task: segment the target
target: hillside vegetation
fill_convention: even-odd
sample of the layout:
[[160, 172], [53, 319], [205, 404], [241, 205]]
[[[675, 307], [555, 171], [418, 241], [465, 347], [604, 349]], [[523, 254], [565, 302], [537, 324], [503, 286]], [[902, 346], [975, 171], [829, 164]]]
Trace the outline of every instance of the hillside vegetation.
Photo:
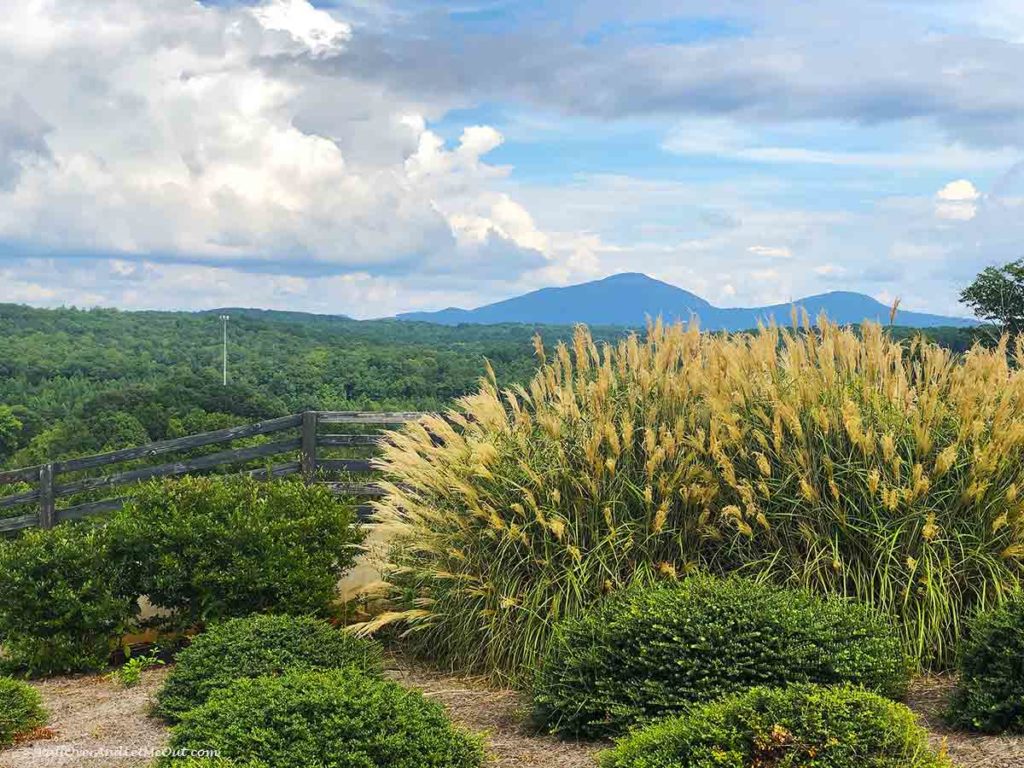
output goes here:
[[208, 430], [309, 409], [339, 410], [436, 409], [475, 387], [485, 356], [508, 381], [525, 380], [534, 368], [530, 327], [453, 328], [383, 321], [368, 322], [294, 313], [232, 311], [229, 327], [229, 386], [221, 383], [221, 326], [216, 313], [131, 313], [112, 310], [43, 310], [0, 304], [0, 465], [23, 465]]

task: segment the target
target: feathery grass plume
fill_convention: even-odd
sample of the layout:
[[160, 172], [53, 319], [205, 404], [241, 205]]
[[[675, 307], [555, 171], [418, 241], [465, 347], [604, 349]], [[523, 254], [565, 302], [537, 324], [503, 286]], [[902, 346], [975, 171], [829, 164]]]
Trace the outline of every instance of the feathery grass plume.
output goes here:
[[554, 621], [572, 615], [613, 589], [673, 572], [731, 572], [865, 601], [898, 618], [907, 651], [924, 667], [948, 666], [964, 617], [993, 604], [1020, 582], [1024, 560], [1024, 500], [1017, 495], [1024, 471], [1024, 377], [1005, 342], [993, 350], [976, 347], [960, 358], [923, 339], [896, 343], [875, 323], [853, 332], [820, 319], [817, 329], [763, 327], [752, 333], [701, 335], [695, 326], [650, 324], [646, 332], [597, 349], [584, 328], [551, 353], [536, 339], [540, 367], [528, 386], [501, 392], [491, 372], [443, 418], [428, 419], [391, 434], [378, 465], [389, 476], [388, 495], [376, 504], [377, 522], [396, 533], [390, 559], [393, 619], [407, 618], [406, 641], [451, 666], [521, 681], [535, 667]]

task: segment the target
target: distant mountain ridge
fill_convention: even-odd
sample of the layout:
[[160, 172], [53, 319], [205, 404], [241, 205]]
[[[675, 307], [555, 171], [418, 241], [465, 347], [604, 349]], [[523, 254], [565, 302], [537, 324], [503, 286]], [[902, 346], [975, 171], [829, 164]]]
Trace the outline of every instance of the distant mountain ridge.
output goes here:
[[[603, 279], [571, 286], [545, 288], [471, 310], [450, 308], [434, 312], [414, 312], [399, 314], [397, 319], [407, 321], [422, 321], [445, 325], [514, 323], [564, 325], [580, 323], [596, 326], [643, 327], [648, 317], [661, 317], [668, 321], [699, 319], [701, 329], [735, 331], [753, 328], [760, 322], [789, 323], [792, 305], [806, 309], [813, 321], [823, 310], [833, 322], [844, 325], [867, 321], [889, 323], [890, 307], [866, 295], [852, 292], [836, 291], [797, 299], [790, 303], [748, 308], [717, 308], [695, 294], [640, 273], [621, 273]], [[907, 311], [900, 309], [895, 320], [896, 325], [919, 327], [966, 327], [976, 325], [976, 320]]]

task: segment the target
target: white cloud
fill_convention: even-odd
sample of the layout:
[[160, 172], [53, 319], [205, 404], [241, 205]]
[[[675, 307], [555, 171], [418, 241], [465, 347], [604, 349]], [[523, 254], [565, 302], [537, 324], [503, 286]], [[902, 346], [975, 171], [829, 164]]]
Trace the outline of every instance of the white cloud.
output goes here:
[[[152, 256], [298, 277], [359, 271], [381, 274], [401, 269], [472, 274], [477, 268], [515, 280], [525, 271], [547, 266], [545, 239], [521, 205], [493, 187], [508, 171], [488, 165], [484, 156], [502, 143], [501, 133], [487, 125], [468, 126], [453, 149], [428, 127], [428, 119], [445, 109], [381, 89], [382, 85], [347, 75], [340, 56], [356, 33], [348, 22], [303, 0], [269, 0], [253, 8], [243, 5], [207, 6], [188, 0], [140, 3], [135, 0], [64, 0], [47, 3], [16, 0], [0, 21], [0, 246], [37, 254], [102, 254], [127, 262]], [[490, 233], [485, 238], [459, 237], [461, 222], [474, 218]]]
[[692, 156], [710, 156], [770, 165], [813, 165], [845, 167], [901, 169], [942, 169], [957, 168], [984, 169], [1003, 169], [1019, 158], [1019, 152], [1004, 148], [977, 149], [955, 142], [938, 142], [932, 137], [929, 141], [886, 151], [848, 150], [811, 148], [799, 145], [799, 140], [820, 139], [820, 135], [832, 131], [842, 135], [841, 126], [833, 121], [817, 122], [817, 133], [806, 126], [799, 130], [790, 130], [789, 144], [781, 145], [772, 142], [777, 140], [767, 135], [765, 126], [758, 129], [742, 126], [737, 121], [724, 118], [688, 118], [671, 130], [660, 146], [672, 154]]
[[936, 193], [936, 214], [938, 218], [953, 221], [969, 221], [977, 215], [978, 208], [977, 203], [982, 196], [971, 181], [964, 179], [960, 179], [948, 183]]
[[787, 259], [792, 258], [793, 254], [789, 247], [781, 246], [753, 245], [747, 248], [748, 252], [757, 256], [782, 259]]
[[347, 24], [337, 20], [325, 11], [316, 9], [305, 0], [269, 0], [251, 10], [253, 14], [265, 29], [284, 32], [290, 35], [292, 39], [303, 44], [313, 56], [323, 56], [338, 52], [346, 41], [351, 37], [351, 27]]
[[843, 276], [847, 272], [846, 268], [836, 264], [828, 263], [814, 267], [814, 273], [824, 277], [836, 277]]
[[504, 140], [502, 134], [492, 127], [483, 125], [465, 127], [460, 138], [459, 150], [475, 159], [492, 151], [502, 144]]
[[936, 196], [941, 200], [953, 202], [976, 201], [981, 196], [979, 192], [971, 181], [964, 179], [954, 181], [950, 182], [937, 192]]

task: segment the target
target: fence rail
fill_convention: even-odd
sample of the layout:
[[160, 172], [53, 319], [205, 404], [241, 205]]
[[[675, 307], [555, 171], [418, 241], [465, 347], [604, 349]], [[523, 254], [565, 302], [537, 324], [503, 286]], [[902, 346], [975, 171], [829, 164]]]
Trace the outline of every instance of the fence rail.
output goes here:
[[[34, 484], [32, 489], [0, 498], [0, 511], [35, 503], [35, 511], [11, 517], [0, 517], [0, 534], [35, 527], [49, 528], [60, 522], [120, 509], [127, 497], [106, 498], [58, 508], [59, 500], [79, 494], [121, 487], [154, 478], [175, 476], [298, 452], [299, 459], [248, 471], [249, 476], [267, 478], [301, 474], [309, 481], [315, 481], [318, 473], [366, 473], [372, 471], [371, 460], [364, 458], [318, 458], [318, 448], [373, 447], [379, 442], [379, 434], [322, 434], [318, 430], [319, 425], [394, 425], [414, 420], [424, 415], [418, 412], [353, 412], [307, 411], [300, 413], [241, 426], [192, 435], [104, 453], [29, 467], [0, 471], [0, 486], [17, 483]], [[299, 435], [256, 445], [227, 449], [209, 454], [92, 477], [80, 477], [57, 483], [57, 477], [126, 462], [151, 459], [161, 455], [228, 443], [236, 440], [278, 433], [287, 430], [297, 430]], [[382, 493], [373, 482], [322, 481], [335, 494], [359, 497], [377, 497]]]

